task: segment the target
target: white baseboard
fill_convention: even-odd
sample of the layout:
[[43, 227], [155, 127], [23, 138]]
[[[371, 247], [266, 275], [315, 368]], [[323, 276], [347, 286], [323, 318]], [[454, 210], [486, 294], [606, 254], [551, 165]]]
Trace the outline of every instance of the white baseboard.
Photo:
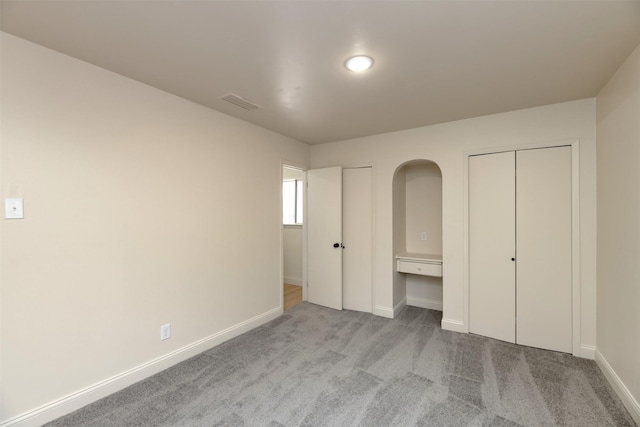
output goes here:
[[640, 425], [640, 404], [636, 398], [632, 394], [605, 358], [596, 348], [595, 351], [595, 360], [605, 376], [637, 424]]
[[283, 312], [282, 307], [278, 307], [188, 345], [88, 387], [17, 416], [0, 423], [0, 427], [34, 427], [39, 426], [76, 410], [166, 369], [174, 365], [233, 338], [280, 316]]
[[435, 310], [439, 311], [443, 311], [443, 306], [442, 301], [426, 299], [413, 297], [408, 296], [406, 300], [406, 304], [410, 306]]
[[283, 279], [284, 283], [294, 285], [302, 286], [302, 278], [286, 276]]
[[375, 306], [373, 313], [375, 315], [387, 318], [393, 319], [394, 317], [394, 309], [389, 307], [377, 306]]
[[468, 331], [464, 324], [464, 322], [459, 320], [443, 318], [441, 322], [441, 326], [443, 330], [447, 330], [457, 332], [464, 333], [468, 333]]
[[393, 317], [395, 318], [396, 316], [399, 312], [407, 303], [407, 299], [405, 298], [403, 298], [399, 303], [394, 306], [393, 311]]
[[406, 298], [404, 298], [392, 308], [388, 307], [379, 306], [375, 306], [373, 314], [383, 317], [393, 319], [398, 313], [406, 304]]
[[580, 347], [579, 352], [576, 356], [587, 359], [594, 360], [595, 358], [596, 347], [594, 346], [582, 344]]

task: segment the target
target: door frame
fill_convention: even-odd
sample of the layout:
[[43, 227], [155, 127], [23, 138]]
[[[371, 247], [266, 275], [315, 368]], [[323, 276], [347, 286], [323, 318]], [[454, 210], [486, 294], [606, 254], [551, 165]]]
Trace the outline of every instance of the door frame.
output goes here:
[[581, 284], [580, 267], [581, 263], [580, 244], [580, 152], [579, 148], [580, 144], [578, 138], [518, 145], [470, 150], [464, 152], [463, 183], [463, 297], [463, 313], [464, 331], [469, 334], [469, 297], [470, 293], [469, 282], [469, 156], [504, 152], [567, 146], [571, 146], [572, 171], [572, 251], [572, 355], [582, 357], [593, 358], [595, 349], [581, 345]]

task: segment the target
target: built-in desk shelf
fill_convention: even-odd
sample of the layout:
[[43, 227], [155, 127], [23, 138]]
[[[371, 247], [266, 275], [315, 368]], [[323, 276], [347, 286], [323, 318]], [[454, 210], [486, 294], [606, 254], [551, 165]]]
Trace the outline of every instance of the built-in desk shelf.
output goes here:
[[412, 274], [438, 277], [442, 277], [442, 255], [404, 252], [396, 255], [397, 267], [397, 272]]

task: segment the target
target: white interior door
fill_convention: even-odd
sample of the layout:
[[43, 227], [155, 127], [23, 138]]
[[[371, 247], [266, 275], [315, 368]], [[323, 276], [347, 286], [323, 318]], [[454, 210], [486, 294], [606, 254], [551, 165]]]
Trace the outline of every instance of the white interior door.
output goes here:
[[342, 260], [342, 167], [332, 167], [307, 171], [307, 260], [308, 302], [339, 310], [343, 308]]
[[372, 167], [343, 169], [343, 240], [344, 244], [343, 257], [343, 307], [347, 309], [366, 312], [372, 312]]
[[516, 338], [515, 309], [515, 235], [515, 152], [492, 154], [469, 157], [469, 322], [470, 332], [514, 343]]
[[572, 353], [572, 195], [571, 146], [519, 151], [516, 153], [517, 227], [517, 343], [525, 345]]

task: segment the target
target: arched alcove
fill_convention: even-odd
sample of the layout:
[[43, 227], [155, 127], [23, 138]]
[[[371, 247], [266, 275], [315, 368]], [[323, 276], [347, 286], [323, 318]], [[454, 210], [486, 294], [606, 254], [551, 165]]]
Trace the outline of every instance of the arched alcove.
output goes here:
[[396, 259], [394, 263], [394, 301], [400, 301], [406, 298], [407, 305], [442, 310], [442, 174], [438, 165], [433, 161], [420, 159], [407, 162], [397, 167], [393, 180], [393, 248]]

